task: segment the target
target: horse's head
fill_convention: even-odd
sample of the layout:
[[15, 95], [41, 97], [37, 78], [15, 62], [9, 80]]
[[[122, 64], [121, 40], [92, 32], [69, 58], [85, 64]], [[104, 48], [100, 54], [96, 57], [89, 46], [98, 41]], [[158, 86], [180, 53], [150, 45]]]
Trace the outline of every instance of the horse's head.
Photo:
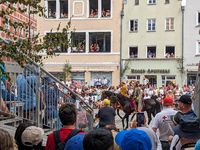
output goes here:
[[105, 91], [103, 91], [101, 95], [101, 100], [104, 101], [102, 100], [106, 99], [107, 95], [106, 96]]
[[114, 95], [110, 96], [111, 103], [113, 104], [117, 103], [117, 95], [116, 94], [112, 94]]
[[113, 96], [113, 93], [109, 91], [103, 91], [102, 93], [101, 100], [103, 100], [109, 97], [109, 99], [112, 94]]

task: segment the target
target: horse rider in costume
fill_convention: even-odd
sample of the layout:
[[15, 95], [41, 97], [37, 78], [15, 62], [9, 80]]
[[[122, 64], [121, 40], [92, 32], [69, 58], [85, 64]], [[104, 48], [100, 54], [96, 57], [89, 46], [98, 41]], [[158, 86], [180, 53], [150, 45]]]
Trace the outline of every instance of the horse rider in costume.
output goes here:
[[124, 81], [123, 83], [122, 81], [122, 87], [120, 95], [121, 94], [125, 96], [127, 95], [127, 88]]
[[134, 108], [136, 112], [141, 112], [142, 108], [142, 99], [141, 90], [139, 86], [139, 83], [136, 81], [134, 81], [134, 87], [133, 96], [133, 100], [137, 101], [138, 103], [138, 107], [136, 103], [135, 102]]

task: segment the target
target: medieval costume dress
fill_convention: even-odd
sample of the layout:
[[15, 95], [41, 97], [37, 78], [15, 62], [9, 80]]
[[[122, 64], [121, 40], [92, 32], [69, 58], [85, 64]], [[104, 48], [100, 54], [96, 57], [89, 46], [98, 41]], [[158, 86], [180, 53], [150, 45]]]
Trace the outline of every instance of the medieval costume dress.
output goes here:
[[137, 97], [135, 98], [138, 99], [138, 109], [141, 110], [142, 110], [142, 102], [141, 89], [138, 87], [137, 86], [134, 90], [133, 97]]

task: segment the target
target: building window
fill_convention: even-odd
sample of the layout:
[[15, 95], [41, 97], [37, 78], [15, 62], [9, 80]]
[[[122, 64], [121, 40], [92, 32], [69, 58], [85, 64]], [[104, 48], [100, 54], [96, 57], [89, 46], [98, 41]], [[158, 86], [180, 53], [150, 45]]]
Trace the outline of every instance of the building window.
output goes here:
[[68, 0], [60, 0], [60, 18], [68, 18]]
[[147, 49], [147, 58], [156, 58], [156, 47], [154, 46], [148, 46]]
[[[66, 53], [69, 51], [67, 49], [69, 48], [63, 44], [59, 45], [61, 46], [57, 46], [57, 50], [56, 48], [50, 48], [49, 46], [48, 51], [56, 51], [58, 53]], [[55, 37], [48, 41], [48, 42], [55, 43], [56, 43], [60, 40], [64, 41], [67, 40], [67, 36], [65, 37], [59, 38], [55, 38]], [[52, 34], [48, 33], [47, 32], [47, 36], [53, 36], [56, 34], [54, 33], [50, 33]]]
[[101, 0], [102, 4], [102, 11], [101, 14], [102, 12], [102, 17], [111, 17], [111, 0]]
[[23, 10], [23, 4], [21, 2], [19, 5], [20, 10]]
[[25, 37], [28, 38], [29, 36], [29, 28], [25, 29]]
[[48, 1], [48, 18], [52, 18], [50, 19], [56, 18], [56, 1]]
[[34, 14], [34, 20], [38, 21], [37, 20], [37, 14]]
[[162, 76], [162, 85], [167, 85], [172, 82], [172, 83], [176, 83], [176, 76]]
[[[111, 17], [111, 0], [89, 0], [90, 8], [89, 6], [90, 12], [89, 10], [90, 15], [89, 13], [89, 18], [95, 18], [100, 17], [100, 16], [104, 18], [105, 17], [109, 17], [107, 18]], [[97, 10], [101, 9], [100, 13], [102, 14], [98, 14], [99, 11]], [[101, 4], [101, 8], [100, 8], [99, 4]]]
[[197, 54], [200, 54], [200, 41], [198, 41], [197, 44]]
[[25, 10], [26, 8], [25, 15], [28, 15], [26, 16], [30, 15], [28, 13], [29, 9], [27, 4], [25, 7]]
[[135, 5], [139, 5], [139, 0], [135, 0]]
[[6, 24], [5, 22], [5, 29], [10, 30], [10, 26], [9, 23], [10, 18], [9, 17], [5, 17], [9, 20], [8, 21]]
[[170, 0], [165, 0], [165, 4], [170, 4]]
[[86, 47], [85, 46], [86, 33], [82, 32], [76, 32], [73, 34], [72, 41], [72, 45], [71, 52], [85, 52]]
[[38, 35], [37, 34], [37, 30], [35, 28], [34, 32], [34, 36]]
[[175, 47], [173, 46], [166, 46], [165, 49], [165, 58], [175, 58]]
[[129, 58], [138, 58], [138, 47], [129, 47]]
[[111, 33], [109, 32], [90, 32], [89, 34], [89, 38], [90, 50], [88, 51], [93, 52], [111, 52]]
[[175, 19], [173, 18], [167, 18], [166, 21], [166, 30], [174, 30]]
[[89, 1], [90, 7], [90, 13], [89, 17], [91, 18], [96, 17], [98, 17], [98, 0], [91, 0]]
[[11, 3], [7, 1], [6, 0], [5, 4], [8, 5]]
[[33, 38], [33, 28], [30, 28], [30, 37]]
[[148, 4], [156, 4], [156, 0], [148, 0]]
[[156, 31], [156, 19], [148, 19], [148, 31]]
[[[30, 10], [31, 11], [33, 11], [33, 7], [31, 5]], [[30, 17], [33, 18], [33, 13], [32, 14], [31, 12]]]
[[[13, 34], [17, 34], [17, 25], [14, 25], [13, 28]], [[17, 21], [15, 20], [13, 20], [13, 23], [17, 23]]]
[[138, 30], [138, 20], [130, 20], [130, 31], [133, 32], [137, 32]]
[[23, 27], [21, 25], [19, 28], [19, 35], [23, 37]]
[[130, 81], [130, 80], [133, 81], [137, 81], [140, 85], [140, 76], [127, 76], [127, 80]]
[[13, 6], [16, 10], [17, 8], [17, 3], [13, 3]]
[[200, 12], [198, 12], [197, 18], [198, 16], [197, 21], [197, 25], [199, 25], [200, 27]]

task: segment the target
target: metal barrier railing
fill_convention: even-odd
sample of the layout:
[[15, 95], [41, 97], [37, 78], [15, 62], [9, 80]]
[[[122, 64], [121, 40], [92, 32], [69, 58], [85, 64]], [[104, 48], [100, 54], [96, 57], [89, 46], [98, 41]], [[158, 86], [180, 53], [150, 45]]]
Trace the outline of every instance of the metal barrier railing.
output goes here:
[[[5, 65], [4, 67], [1, 65], [9, 75], [11, 79], [11, 84], [2, 76], [0, 79], [1, 83], [0, 88], [0, 95], [1, 99], [0, 104], [0, 114], [3, 115], [21, 119], [21, 121], [29, 121], [33, 122], [38, 126], [52, 129], [52, 130], [61, 128], [61, 123], [59, 119], [59, 108], [62, 103], [68, 102], [72, 102], [76, 104], [78, 114], [77, 117], [77, 128], [81, 128], [86, 132], [93, 129], [93, 109], [78, 96], [75, 92], [70, 89], [58, 79], [34, 62], [32, 65], [28, 65], [24, 68], [21, 68], [18, 63], [11, 59], [5, 58]], [[40, 72], [43, 72], [44, 76], [40, 77]], [[70, 93], [66, 93], [67, 90]], [[61, 90], [64, 89], [64, 91]]]

